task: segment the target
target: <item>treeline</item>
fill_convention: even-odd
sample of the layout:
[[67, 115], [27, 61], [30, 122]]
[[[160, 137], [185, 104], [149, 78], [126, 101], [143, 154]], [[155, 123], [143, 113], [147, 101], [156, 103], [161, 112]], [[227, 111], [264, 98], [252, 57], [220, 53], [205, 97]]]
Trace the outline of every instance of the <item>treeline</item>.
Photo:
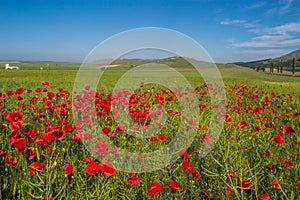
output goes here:
[[267, 72], [274, 73], [283, 73], [283, 71], [291, 71], [292, 75], [294, 75], [296, 71], [297, 65], [297, 61], [295, 57], [294, 56], [291, 63], [287, 62], [283, 63], [283, 60], [281, 59], [280, 58], [279, 62], [269, 61], [269, 63], [267, 64], [260, 65], [255, 68], [257, 72], [258, 71], [263, 70], [261, 71], [266, 72], [266, 68], [269, 68], [269, 71]]

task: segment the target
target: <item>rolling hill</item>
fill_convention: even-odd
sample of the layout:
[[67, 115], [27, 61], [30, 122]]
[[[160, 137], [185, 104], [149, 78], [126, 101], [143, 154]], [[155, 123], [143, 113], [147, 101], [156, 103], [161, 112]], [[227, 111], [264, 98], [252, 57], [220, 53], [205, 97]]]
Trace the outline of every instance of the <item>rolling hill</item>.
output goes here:
[[297, 63], [297, 67], [300, 67], [300, 50], [297, 50], [276, 58], [272, 58], [261, 60], [246, 62], [237, 62], [232, 64], [234, 64], [246, 67], [256, 68], [260, 66], [263, 66], [268, 67], [272, 61], [275, 65], [277, 65], [282, 61], [283, 66], [286, 68], [291, 68], [292, 61], [295, 56]]

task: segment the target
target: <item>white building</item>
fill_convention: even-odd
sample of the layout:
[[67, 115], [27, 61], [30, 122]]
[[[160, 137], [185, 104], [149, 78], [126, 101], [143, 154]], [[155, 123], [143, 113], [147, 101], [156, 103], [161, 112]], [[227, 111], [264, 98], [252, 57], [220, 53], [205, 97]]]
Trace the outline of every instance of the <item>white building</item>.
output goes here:
[[5, 64], [5, 68], [6, 70], [11, 69], [17, 69], [18, 71], [19, 67], [17, 66], [10, 66], [9, 64]]

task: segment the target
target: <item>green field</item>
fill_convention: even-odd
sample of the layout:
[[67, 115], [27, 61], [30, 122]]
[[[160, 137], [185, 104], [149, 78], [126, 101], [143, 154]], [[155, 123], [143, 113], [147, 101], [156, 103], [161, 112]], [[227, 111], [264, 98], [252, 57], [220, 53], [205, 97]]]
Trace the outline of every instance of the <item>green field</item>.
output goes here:
[[[1, 77], [0, 81], [2, 90], [12, 89], [16, 89], [21, 86], [37, 87], [41, 82], [46, 80], [52, 83], [53, 87], [62, 87], [68, 90], [72, 90], [73, 86], [80, 64], [80, 63], [49, 62], [48, 62], [22, 62], [17, 64], [20, 68], [20, 70], [4, 70], [4, 63], [2, 68], [0, 68], [0, 73]], [[285, 75], [264, 73], [263, 71], [257, 72], [254, 70], [246, 67], [242, 67], [232, 64], [217, 64], [225, 84], [233, 84], [237, 83], [241, 84], [260, 85], [273, 84], [282, 85], [283, 90], [291, 91], [297, 95], [299, 95], [300, 81], [300, 77]], [[132, 60], [134, 61], [118, 62], [112, 64], [120, 64], [120, 67], [115, 67], [107, 69], [100, 83], [103, 87], [112, 88], [121, 76], [129, 70], [131, 66], [136, 66], [148, 62], [140, 60], [141, 61]], [[162, 63], [169, 65], [184, 75], [190, 82], [194, 86], [196, 86], [203, 82], [197, 73], [195, 76], [195, 72], [190, 66], [186, 67], [187, 63], [182, 61], [180, 63], [175, 62], [166, 61]], [[43, 70], [39, 69], [43, 66]]]
[[[11, 63], [19, 66], [21, 70], [4, 70], [4, 63], [0, 70], [0, 138], [2, 142], [0, 146], [0, 199], [90, 199], [256, 199], [264, 193], [272, 199], [300, 199], [300, 157], [300, 77], [285, 75], [270, 74], [231, 64], [217, 64], [225, 85], [227, 98], [226, 111], [226, 121], [221, 136], [213, 150], [205, 157], [200, 159], [197, 153], [203, 144], [215, 136], [209, 133], [210, 114], [213, 109], [210, 100], [209, 90], [200, 76], [182, 60], [175, 62], [166, 59], [158, 62], [172, 66], [184, 76], [195, 89], [201, 113], [199, 126], [193, 142], [189, 148], [182, 152], [180, 158], [166, 167], [148, 173], [130, 174], [120, 171], [114, 171], [113, 166], [107, 167], [104, 156], [97, 161], [91, 161], [92, 155], [78, 139], [81, 133], [74, 128], [75, 122], [72, 113], [72, 94], [74, 83], [80, 63], [32, 62]], [[146, 63], [142, 60], [128, 61], [124, 60], [113, 63], [121, 66], [108, 68], [99, 82], [99, 104], [97, 118], [99, 124], [107, 130], [106, 134], [115, 145], [131, 152], [147, 152], [159, 149], [167, 144], [174, 138], [180, 122], [180, 108], [174, 94], [163, 87], [147, 85], [136, 90], [135, 103], [129, 107], [134, 123], [142, 127], [152, 122], [147, 114], [153, 105], [161, 103], [168, 112], [168, 119], [159, 133], [148, 138], [138, 139], [123, 132], [118, 127], [113, 118], [109, 93], [122, 75], [135, 66]], [[79, 111], [86, 121], [77, 121], [84, 129], [89, 127], [86, 111]], [[52, 86], [41, 85], [42, 81], [48, 81]], [[46, 88], [44, 92], [36, 91], [36, 88]], [[91, 133], [84, 132], [84, 138], [89, 134], [96, 134], [91, 131]], [[183, 116], [193, 121], [193, 116]], [[169, 180], [173, 180], [179, 185], [171, 184]], [[87, 97], [79, 97], [84, 102]], [[31, 167], [39, 162], [40, 166]], [[161, 184], [162, 188], [152, 184]], [[108, 147], [104, 150], [114, 151]], [[17, 142], [23, 140], [23, 145]], [[33, 90], [29, 94], [26, 90]], [[86, 93], [91, 94], [87, 88]], [[144, 113], [148, 117], [142, 117]], [[90, 143], [96, 142], [90, 139]]]

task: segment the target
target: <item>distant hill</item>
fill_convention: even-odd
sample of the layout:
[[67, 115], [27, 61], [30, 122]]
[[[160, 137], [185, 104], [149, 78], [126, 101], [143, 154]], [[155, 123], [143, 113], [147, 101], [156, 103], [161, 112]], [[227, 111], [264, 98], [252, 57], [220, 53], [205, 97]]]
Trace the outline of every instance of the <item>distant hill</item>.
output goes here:
[[285, 55], [276, 58], [272, 58], [261, 60], [246, 62], [237, 62], [232, 64], [234, 64], [246, 67], [257, 68], [255, 67], [263, 66], [268, 67], [272, 61], [276, 66], [282, 59], [283, 66], [287, 67], [287, 68], [291, 66], [292, 60], [295, 56], [295, 58], [297, 62], [297, 66], [300, 66], [300, 50], [295, 50], [297, 51], [294, 51]]

